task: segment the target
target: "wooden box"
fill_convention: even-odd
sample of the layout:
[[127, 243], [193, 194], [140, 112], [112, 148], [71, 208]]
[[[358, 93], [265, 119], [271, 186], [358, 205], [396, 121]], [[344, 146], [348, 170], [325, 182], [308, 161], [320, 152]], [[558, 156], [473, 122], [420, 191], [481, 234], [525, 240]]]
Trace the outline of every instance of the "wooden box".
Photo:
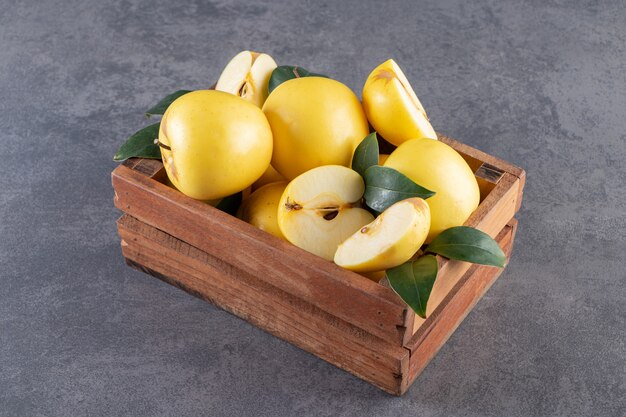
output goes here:
[[[279, 239], [204, 203], [191, 199], [164, 184], [165, 172], [160, 160], [131, 159], [116, 168], [112, 174], [116, 206], [124, 212], [118, 223], [122, 252], [128, 264], [220, 307], [289, 342], [395, 395], [404, 393], [476, 303], [501, 273], [501, 269], [439, 258], [440, 270], [428, 304], [427, 320], [421, 319], [388, 287], [346, 270]], [[495, 238], [508, 256], [511, 251], [517, 223], [514, 217], [521, 203], [525, 176], [524, 170], [446, 137], [440, 137], [442, 141], [452, 146], [466, 159], [477, 177], [481, 191], [481, 204], [465, 224], [484, 231]]]

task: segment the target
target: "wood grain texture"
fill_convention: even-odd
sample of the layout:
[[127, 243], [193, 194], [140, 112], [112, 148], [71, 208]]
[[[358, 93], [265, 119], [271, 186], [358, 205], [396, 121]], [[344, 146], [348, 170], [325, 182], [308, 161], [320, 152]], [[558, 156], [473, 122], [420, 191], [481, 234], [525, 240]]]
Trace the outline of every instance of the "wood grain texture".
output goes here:
[[[481, 230], [495, 238], [497, 234], [501, 231], [517, 212], [520, 181], [517, 177], [505, 172], [500, 179], [495, 187], [481, 203], [478, 209], [470, 216], [465, 225]], [[442, 279], [437, 279], [431, 293], [427, 310], [427, 318], [433, 312], [470, 267], [471, 263], [455, 260], [449, 260], [437, 255], [439, 263], [439, 271], [438, 276]], [[414, 319], [413, 333], [417, 331], [426, 320], [416, 315]]]
[[229, 265], [239, 265], [247, 272], [292, 295], [309, 300], [316, 306], [338, 317], [379, 337], [400, 342], [405, 340], [405, 332], [413, 314], [397, 295], [390, 290], [357, 274], [348, 271], [262, 231], [238, 219], [201, 202], [189, 198], [163, 184], [125, 166], [118, 166], [111, 177], [116, 192], [115, 205], [123, 211], [222, 260]]
[[[472, 265], [449, 292], [443, 301], [428, 317], [409, 342], [404, 345], [411, 353], [408, 377], [403, 382], [402, 392], [403, 394], [436, 354], [475, 305], [500, 275], [503, 269], [489, 266]], [[496, 239], [508, 258], [512, 251], [513, 243], [517, 227], [517, 221], [513, 218], [509, 223], [498, 235]]]
[[306, 301], [284, 292], [234, 266], [226, 264], [221, 260], [210, 255], [132, 217], [125, 215], [118, 222], [118, 228], [122, 241], [122, 250], [125, 257], [132, 265], [188, 292], [212, 303], [295, 345], [316, 355], [378, 386], [385, 391], [398, 394], [402, 376], [407, 375], [409, 352], [399, 344], [376, 337], [363, 330], [333, 316]]
[[[487, 277], [494, 281], [500, 270], [496, 268], [475, 266], [465, 274], [440, 307], [432, 315], [423, 329], [404, 345], [379, 338], [329, 314], [306, 301], [284, 292], [255, 277], [176, 238], [125, 214], [118, 221], [118, 230], [122, 239], [122, 252], [130, 265], [216, 305], [289, 342], [359, 377], [394, 395], [401, 395], [424, 367], [473, 305], [467, 307], [468, 297], [475, 303], [487, 289], [474, 276]], [[497, 238], [509, 254], [513, 226], [508, 226]], [[441, 345], [434, 343], [429, 336], [442, 322], [447, 330], [436, 334], [448, 335], [440, 341]], [[432, 354], [415, 354], [419, 350], [435, 350]]]

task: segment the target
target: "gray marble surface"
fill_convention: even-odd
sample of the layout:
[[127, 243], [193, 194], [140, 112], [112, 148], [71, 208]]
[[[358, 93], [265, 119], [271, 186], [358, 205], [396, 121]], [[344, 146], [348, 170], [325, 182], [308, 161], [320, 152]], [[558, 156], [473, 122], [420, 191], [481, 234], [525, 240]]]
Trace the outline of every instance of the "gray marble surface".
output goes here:
[[[0, 0], [0, 416], [410, 416], [622, 416], [626, 414], [626, 133], [626, 9], [623, 1], [408, 1], [275, 2], [249, 1], [19, 1]], [[124, 265], [120, 252], [110, 182], [113, 152], [127, 135], [145, 124], [141, 113], [163, 95], [179, 88], [199, 89], [211, 85], [228, 59], [242, 49], [269, 51], [281, 63], [297, 64], [333, 76], [359, 91], [370, 69], [391, 56], [404, 68], [438, 130], [527, 169], [528, 178], [515, 251], [509, 267], [403, 398], [396, 398], [212, 306]]]

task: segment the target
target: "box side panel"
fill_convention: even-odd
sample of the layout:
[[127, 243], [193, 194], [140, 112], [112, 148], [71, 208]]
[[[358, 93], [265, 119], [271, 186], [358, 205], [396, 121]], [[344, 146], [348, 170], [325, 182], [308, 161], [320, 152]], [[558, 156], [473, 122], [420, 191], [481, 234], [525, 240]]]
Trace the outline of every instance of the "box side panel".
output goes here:
[[[403, 385], [402, 393], [408, 388], [439, 350], [475, 305], [500, 275], [504, 269], [486, 266], [473, 265], [463, 276], [438, 307], [427, 319], [409, 342], [405, 346], [411, 353], [408, 378]], [[511, 254], [517, 223], [514, 218], [502, 231], [496, 239], [509, 258]]]
[[116, 194], [115, 203], [118, 208], [136, 218], [214, 256], [298, 298], [307, 300], [317, 307], [372, 334], [401, 346], [409, 319], [408, 308], [393, 292], [359, 275], [346, 270], [266, 233], [234, 217], [226, 214], [208, 205], [188, 198], [176, 191], [144, 175], [121, 165], [114, 172], [112, 178]]
[[[515, 215], [517, 208], [518, 188], [520, 184], [519, 179], [505, 172], [496, 186], [465, 224], [483, 231], [495, 238]], [[470, 263], [438, 257], [440, 264], [440, 268], [437, 279], [430, 295], [427, 312], [428, 318], [471, 266]], [[417, 315], [414, 320], [413, 334], [423, 325], [425, 320]]]
[[409, 352], [404, 348], [374, 336], [306, 302], [280, 290], [233, 266], [144, 223], [125, 215], [118, 222], [121, 237], [123, 254], [131, 264], [163, 280], [214, 304], [297, 346], [314, 354], [370, 382], [388, 392], [398, 394], [402, 377], [408, 375], [408, 362]]

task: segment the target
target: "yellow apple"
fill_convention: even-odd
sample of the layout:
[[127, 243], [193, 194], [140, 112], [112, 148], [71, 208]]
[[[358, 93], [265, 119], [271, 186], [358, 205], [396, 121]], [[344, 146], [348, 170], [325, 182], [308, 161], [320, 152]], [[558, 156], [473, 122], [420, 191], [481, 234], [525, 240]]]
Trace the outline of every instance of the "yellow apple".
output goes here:
[[233, 57], [224, 69], [217, 82], [215, 89], [239, 96], [260, 108], [265, 101], [268, 95], [268, 88], [269, 80], [273, 71], [277, 66], [273, 58], [267, 54], [248, 51], [243, 51]]
[[371, 281], [377, 282], [381, 281], [386, 275], [386, 271], [382, 270], [381, 271], [363, 272], [358, 273], [368, 279], [373, 280]]
[[372, 272], [384, 270], [397, 266], [409, 260], [423, 244], [429, 232], [430, 226], [430, 211], [427, 202], [420, 198], [410, 198], [396, 203], [388, 208], [371, 223], [363, 227], [339, 245], [334, 257], [334, 262], [338, 265], [357, 272]]
[[462, 225], [477, 207], [480, 201], [480, 193], [476, 179], [471, 169], [465, 160], [452, 148], [442, 142], [428, 139], [414, 139], [403, 143], [397, 149], [393, 151], [385, 162], [384, 166], [396, 169], [418, 184], [437, 193], [426, 200], [430, 208], [431, 226], [426, 242], [429, 242], [441, 232], [448, 228]]
[[260, 178], [252, 185], [252, 190], [255, 190], [267, 184], [280, 181], [286, 181], [286, 178], [279, 173], [271, 164]]
[[422, 105], [403, 72], [393, 59], [389, 59], [374, 69], [367, 78], [362, 93], [363, 106], [368, 119], [373, 128], [388, 141], [397, 146], [409, 139], [422, 138], [437, 139], [437, 136], [429, 121], [425, 111]]
[[262, 111], [251, 103], [231, 94], [212, 90], [201, 90], [186, 94], [174, 101], [169, 107], [162, 118], [159, 135], [159, 140], [163, 163], [169, 178], [175, 187], [186, 195], [199, 200], [213, 200], [222, 198], [243, 190], [252, 185], [268, 168], [271, 157], [273, 143], [271, 129]]
[[280, 229], [287, 240], [297, 246], [328, 260], [332, 260], [339, 244], [362, 227], [375, 219], [368, 211], [360, 207], [360, 202], [364, 192], [364, 182], [360, 175], [345, 166], [327, 165], [311, 169], [292, 180], [286, 188], [279, 203], [277, 215]]
[[278, 225], [277, 218], [277, 214], [279, 202], [288, 183], [285, 181], [280, 182], [276, 182], [264, 185], [255, 191], [247, 198], [243, 201], [238, 213], [238, 217], [247, 222], [281, 239], [285, 239]]
[[321, 77], [305, 77], [290, 80], [281, 84], [270, 94], [263, 107], [263, 111], [267, 117], [274, 136], [274, 153], [272, 157], [272, 166], [288, 179], [293, 179], [302, 173], [316, 167], [324, 165], [338, 165], [349, 166], [355, 149], [369, 132], [368, 124], [360, 102], [354, 93], [345, 85], [337, 81]]
[[[204, 202], [214, 207], [215, 207], [222, 201], [222, 197], [217, 199], [205, 200]], [[167, 175], [163, 181], [163, 183], [169, 187], [179, 191], [176, 187], [171, 181]]]

